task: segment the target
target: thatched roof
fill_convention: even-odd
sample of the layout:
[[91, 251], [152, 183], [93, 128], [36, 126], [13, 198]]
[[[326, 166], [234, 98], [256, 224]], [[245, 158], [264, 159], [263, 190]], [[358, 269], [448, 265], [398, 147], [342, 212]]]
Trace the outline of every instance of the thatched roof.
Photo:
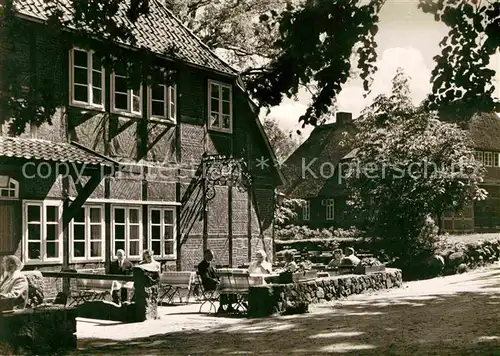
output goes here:
[[474, 142], [476, 149], [487, 151], [495, 151], [500, 152], [500, 117], [495, 113], [483, 113], [481, 114], [476, 114], [471, 121], [469, 125], [469, 130], [471, 137]]
[[[351, 122], [340, 125], [336, 123], [317, 126], [313, 131], [308, 139], [287, 159], [282, 169], [287, 181], [287, 183], [279, 189], [290, 198], [305, 198], [318, 196], [325, 184], [329, 179], [332, 167], [336, 167], [341, 160], [353, 150], [350, 147], [341, 145], [341, 141], [345, 141], [345, 133], [354, 131], [354, 126]], [[309, 167], [313, 174], [303, 169], [303, 167]], [[322, 164], [324, 175], [321, 174], [321, 168]]]

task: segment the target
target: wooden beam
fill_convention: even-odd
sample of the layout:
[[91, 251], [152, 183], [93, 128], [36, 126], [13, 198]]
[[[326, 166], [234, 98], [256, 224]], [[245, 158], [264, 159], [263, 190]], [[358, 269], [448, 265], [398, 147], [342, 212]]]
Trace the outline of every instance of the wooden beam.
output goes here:
[[233, 212], [232, 208], [233, 202], [233, 191], [231, 186], [229, 186], [228, 189], [228, 236], [229, 242], [228, 240], [229, 256], [229, 267], [233, 267]]
[[[70, 219], [67, 218], [69, 214], [70, 208], [69, 201], [70, 203], [69, 194], [69, 176], [63, 176], [62, 181], [63, 208], [63, 256], [62, 271], [69, 269], [70, 242], [69, 235], [69, 225]], [[69, 295], [70, 291], [70, 282], [68, 278], [63, 278], [63, 285], [62, 289], [64, 294]]]
[[203, 244], [203, 251], [205, 251], [208, 247], [208, 209], [207, 188], [207, 183], [205, 175], [206, 174], [205, 170], [205, 166], [204, 169], [202, 182], [203, 186], [203, 197], [202, 195], [203, 203], [202, 211], [203, 227], [203, 238], [202, 236]]
[[247, 193], [247, 233], [248, 243], [247, 241], [248, 246], [247, 251], [248, 249], [248, 261], [249, 263], [252, 259], [252, 193], [250, 189], [249, 189]]
[[[74, 216], [76, 210], [82, 207], [83, 205], [93, 192], [100, 183], [102, 179], [101, 178], [100, 174], [95, 174], [90, 177], [87, 183], [83, 186], [81, 190], [75, 198], [74, 200], [65, 211], [63, 209], [63, 226], [66, 226], [71, 220]], [[65, 200], [69, 201], [69, 197]], [[69, 187], [69, 180], [68, 185]]]
[[[182, 243], [181, 238], [182, 240], [180, 224], [181, 220], [181, 209], [177, 207], [175, 211], [176, 215], [176, 220], [177, 224], [176, 233], [176, 237], [175, 237], [177, 242], [176, 245], [176, 270], [181, 272], [182, 268], [181, 262], [182, 258]], [[181, 183], [178, 181], [175, 186], [176, 188], [176, 201], [181, 201]]]

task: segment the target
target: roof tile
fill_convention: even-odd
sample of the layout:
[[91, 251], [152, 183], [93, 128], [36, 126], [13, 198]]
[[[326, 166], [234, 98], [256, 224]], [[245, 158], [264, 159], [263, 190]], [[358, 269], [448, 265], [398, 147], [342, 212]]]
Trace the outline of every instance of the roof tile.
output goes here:
[[64, 162], [80, 164], [113, 166], [115, 162], [89, 150], [81, 148], [68, 143], [59, 143], [45, 140], [13, 137], [6, 137], [0, 136], [0, 158], [10, 157], [11, 158], [24, 158], [30, 160], [39, 160], [57, 162]]
[[[129, 1], [121, 2], [118, 18], [114, 21], [121, 22], [126, 22], [131, 27], [136, 38], [138, 47], [145, 47], [157, 54], [165, 57], [168, 49], [173, 47], [178, 48], [178, 55], [181, 60], [194, 65], [205, 67], [208, 69], [231, 75], [236, 75], [236, 71], [221, 59], [204, 44], [188, 29], [159, 1], [150, 1], [150, 12], [148, 16], [141, 16], [134, 25], [126, 18], [126, 11]], [[42, 20], [46, 20], [48, 16], [46, 5], [43, 0], [15, 0], [15, 7], [18, 12], [26, 16]], [[72, 11], [68, 0], [59, 0], [59, 4], [63, 6], [65, 10], [65, 15], [69, 15]]]

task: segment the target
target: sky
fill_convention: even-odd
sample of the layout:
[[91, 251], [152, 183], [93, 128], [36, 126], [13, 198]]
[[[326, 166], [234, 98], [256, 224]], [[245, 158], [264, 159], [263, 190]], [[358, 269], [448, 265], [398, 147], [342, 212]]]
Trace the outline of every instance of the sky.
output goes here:
[[[410, 87], [414, 104], [420, 103], [431, 90], [430, 77], [434, 64], [433, 57], [440, 53], [439, 43], [449, 30], [444, 24], [435, 21], [432, 15], [423, 13], [417, 6], [419, 0], [388, 0], [382, 9], [380, 14], [379, 31], [376, 36], [378, 60], [377, 66], [378, 70], [374, 77], [374, 81], [372, 85], [372, 93], [367, 99], [363, 98], [364, 91], [361, 80], [355, 78], [346, 83], [337, 99], [337, 104], [339, 111], [352, 112], [354, 119], [365, 106], [369, 105], [377, 94], [390, 93], [391, 81], [398, 66], [402, 66], [411, 79]], [[298, 119], [306, 110], [310, 97], [306, 92], [301, 92], [298, 97], [298, 101], [285, 98], [281, 105], [271, 109], [270, 116], [276, 118], [280, 126], [287, 131], [300, 129], [302, 132], [301, 139], [306, 139], [314, 127], [302, 129]], [[498, 96], [500, 96], [500, 53], [493, 58], [491, 68], [497, 71], [496, 85]], [[264, 109], [261, 113], [262, 118], [265, 114]]]

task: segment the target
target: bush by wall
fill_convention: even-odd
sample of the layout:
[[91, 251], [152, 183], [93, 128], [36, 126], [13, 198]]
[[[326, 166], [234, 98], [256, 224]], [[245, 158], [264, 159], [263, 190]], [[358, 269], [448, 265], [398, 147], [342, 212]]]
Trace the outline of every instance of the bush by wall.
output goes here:
[[471, 269], [487, 265], [497, 261], [500, 257], [500, 239], [488, 240], [469, 242], [458, 242], [443, 235], [435, 245], [435, 255], [422, 259], [416, 259], [409, 261], [398, 260], [391, 264], [392, 267], [401, 268], [403, 271], [403, 276], [404, 280], [411, 280], [431, 278], [441, 275], [450, 275], [458, 273], [463, 273]]

